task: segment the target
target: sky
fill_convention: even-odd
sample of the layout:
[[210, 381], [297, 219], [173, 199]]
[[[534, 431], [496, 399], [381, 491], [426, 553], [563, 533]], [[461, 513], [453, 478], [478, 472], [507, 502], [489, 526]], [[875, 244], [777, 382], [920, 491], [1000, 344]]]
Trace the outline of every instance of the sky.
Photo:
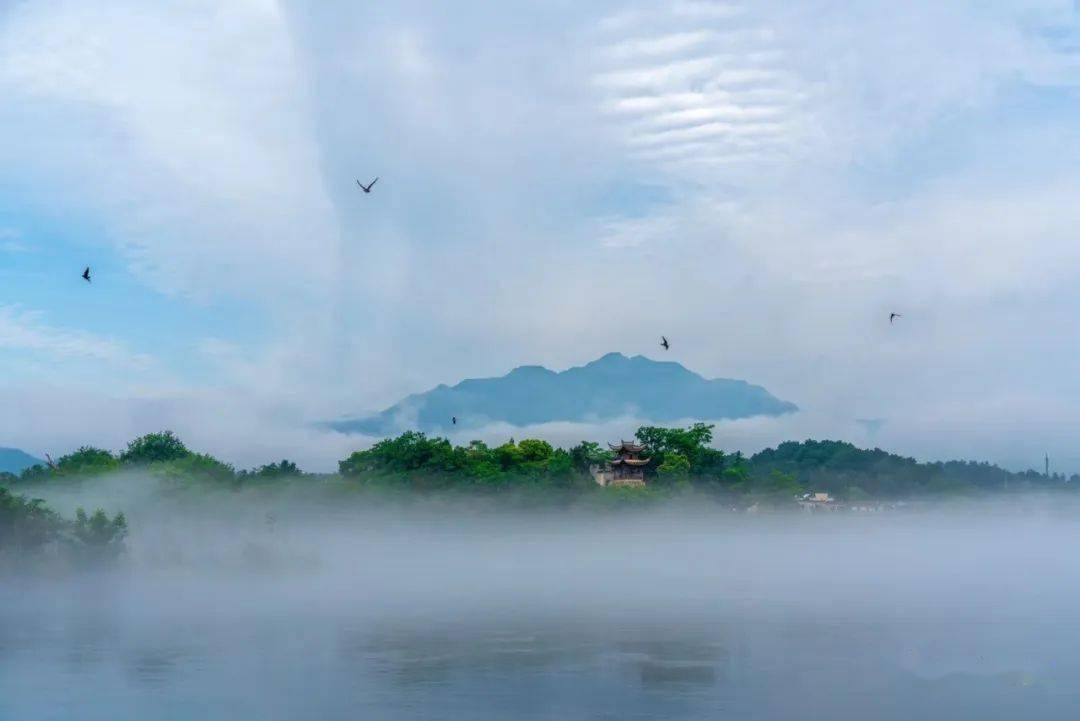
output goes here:
[[[181, 2], [0, 0], [0, 444], [55, 456], [85, 443], [117, 449], [137, 434], [170, 427], [195, 447], [246, 467], [285, 456], [322, 471], [367, 440], [321, 431], [315, 421], [380, 409], [413, 392], [534, 363], [561, 370], [613, 351], [674, 359], [708, 377], [743, 378], [801, 406], [797, 415], [718, 424], [717, 445], [749, 452], [787, 438], [840, 438], [921, 458], [978, 458], [1026, 469], [1050, 454], [1053, 470], [1080, 471], [1080, 375], [1074, 372], [1080, 317], [1080, 17], [1071, 2], [708, 2], [384, 3], [185, 0]], [[492, 439], [539, 434], [558, 442], [628, 434], [636, 418], [601, 425], [484, 430]], [[370, 196], [355, 186], [380, 177]], [[78, 277], [92, 265], [92, 285]]]

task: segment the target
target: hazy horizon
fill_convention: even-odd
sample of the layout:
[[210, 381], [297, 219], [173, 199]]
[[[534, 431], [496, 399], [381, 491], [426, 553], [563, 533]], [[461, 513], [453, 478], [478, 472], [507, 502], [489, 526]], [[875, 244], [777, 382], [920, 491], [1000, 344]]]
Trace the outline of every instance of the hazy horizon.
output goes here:
[[[123, 493], [132, 529], [122, 566], [73, 574], [39, 572], [0, 586], [0, 715], [16, 719], [249, 718], [594, 718], [605, 714], [646, 718], [947, 718], [1066, 718], [1075, 707], [1076, 635], [1072, 620], [1078, 589], [1076, 502], [1057, 498], [1014, 498], [1006, 502], [947, 503], [919, 511], [870, 516], [789, 514], [752, 516], [675, 504], [634, 514], [470, 513], [468, 501], [400, 507], [305, 503], [293, 497], [216, 494], [173, 499]], [[49, 501], [60, 509], [89, 499], [55, 487]]]
[[[890, 444], [881, 442], [881, 427], [888, 425], [887, 419], [863, 419], [841, 418], [802, 408], [795, 412], [772, 416], [760, 415], [737, 419], [717, 419], [689, 416], [660, 423], [673, 428], [706, 421], [717, 428], [713, 446], [728, 453], [740, 452], [747, 456], [787, 441], [822, 440], [844, 440], [866, 449], [878, 448], [922, 462], [959, 460], [995, 463], [1011, 471], [1043, 470], [1044, 456], [1024, 457], [1011, 442], [984, 451], [965, 434], [941, 438], [923, 445], [922, 453], [909, 450], [914, 444], [909, 429]], [[164, 417], [174, 422], [171, 426], [188, 429], [184, 439], [198, 452], [211, 452], [239, 468], [254, 467], [286, 457], [299, 462], [304, 471], [320, 473], [336, 471], [338, 461], [353, 451], [370, 446], [385, 436], [326, 430], [325, 419], [314, 421], [293, 419], [299, 425], [289, 430], [279, 429], [271, 436], [244, 434], [223, 446], [221, 438], [211, 436], [195, 414], [206, 409], [195, 407], [178, 414], [173, 404], [163, 404]], [[513, 438], [542, 438], [564, 449], [586, 440], [604, 442], [633, 437], [638, 427], [658, 423], [644, 414], [630, 413], [618, 417], [586, 422], [556, 421], [534, 424], [516, 424], [503, 421], [477, 425], [438, 429], [432, 433], [462, 445], [477, 439], [495, 446]], [[81, 416], [54, 418], [53, 434], [59, 425], [64, 431], [65, 444], [43, 443], [38, 446], [39, 459], [47, 454], [58, 457], [94, 441], [118, 454], [132, 437], [122, 435], [125, 428], [134, 434], [142, 421], [146, 428], [163, 429], [139, 414], [134, 417], [112, 416], [113, 427], [100, 424], [88, 429], [82, 425]], [[1050, 458], [1052, 473], [1073, 474], [1073, 456]]]

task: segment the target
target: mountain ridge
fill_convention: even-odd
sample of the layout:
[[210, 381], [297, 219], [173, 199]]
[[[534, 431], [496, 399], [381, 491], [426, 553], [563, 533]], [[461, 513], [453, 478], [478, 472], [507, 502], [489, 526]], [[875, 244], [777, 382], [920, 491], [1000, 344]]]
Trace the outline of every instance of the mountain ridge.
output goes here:
[[723, 378], [707, 379], [674, 361], [657, 361], [640, 355], [629, 357], [613, 351], [583, 365], [556, 372], [538, 364], [517, 366], [499, 377], [464, 379], [452, 387], [442, 383], [426, 392], [412, 394], [378, 413], [358, 418], [342, 418], [325, 424], [340, 432], [383, 436], [411, 429], [426, 431], [451, 430], [456, 416], [459, 427], [465, 428], [503, 422], [519, 427], [549, 422], [597, 422], [630, 415], [658, 422], [692, 419], [713, 420], [744, 418], [759, 415], [778, 415], [799, 410], [795, 404], [776, 398], [764, 388], [742, 380]]
[[44, 461], [28, 454], [20, 449], [5, 447], [0, 447], [0, 473], [5, 472], [14, 474], [18, 474], [23, 470], [34, 465], [44, 465]]

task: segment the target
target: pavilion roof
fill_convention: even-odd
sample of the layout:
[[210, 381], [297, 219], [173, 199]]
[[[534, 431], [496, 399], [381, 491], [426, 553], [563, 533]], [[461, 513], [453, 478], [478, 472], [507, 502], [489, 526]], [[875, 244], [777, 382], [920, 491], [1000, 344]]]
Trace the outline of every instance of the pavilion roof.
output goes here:
[[622, 464], [636, 467], [639, 466], [646, 466], [651, 460], [651, 458], [645, 459], [637, 459], [625, 458], [623, 459], [615, 459], [611, 461], [612, 465], [618, 465]]
[[640, 453], [645, 450], [645, 446], [631, 442], [621, 440], [619, 444], [608, 444], [611, 450], [617, 452]]

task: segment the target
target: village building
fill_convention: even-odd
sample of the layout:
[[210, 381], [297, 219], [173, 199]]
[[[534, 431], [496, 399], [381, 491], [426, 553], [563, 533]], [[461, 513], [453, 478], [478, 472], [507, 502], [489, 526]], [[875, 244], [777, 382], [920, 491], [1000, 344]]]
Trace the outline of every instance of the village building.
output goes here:
[[594, 479], [600, 486], [645, 486], [644, 467], [650, 462], [651, 458], [639, 458], [646, 448], [642, 445], [622, 440], [618, 445], [608, 444], [615, 457], [603, 468], [594, 465], [591, 470]]
[[812, 512], [818, 510], [832, 510], [836, 508], [835, 499], [830, 496], [827, 492], [810, 492], [797, 497], [798, 505], [805, 511]]

